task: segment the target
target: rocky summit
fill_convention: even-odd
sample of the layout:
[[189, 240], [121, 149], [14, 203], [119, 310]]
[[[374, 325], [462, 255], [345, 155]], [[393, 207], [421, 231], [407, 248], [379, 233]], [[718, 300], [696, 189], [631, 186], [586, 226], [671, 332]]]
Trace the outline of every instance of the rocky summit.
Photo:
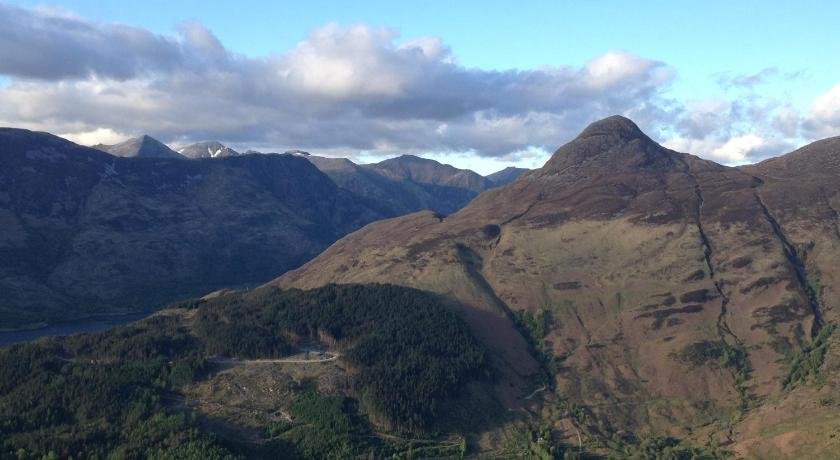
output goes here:
[[217, 141], [206, 141], [188, 145], [178, 149], [178, 153], [183, 156], [192, 159], [225, 157], [241, 155], [240, 153], [232, 149]]

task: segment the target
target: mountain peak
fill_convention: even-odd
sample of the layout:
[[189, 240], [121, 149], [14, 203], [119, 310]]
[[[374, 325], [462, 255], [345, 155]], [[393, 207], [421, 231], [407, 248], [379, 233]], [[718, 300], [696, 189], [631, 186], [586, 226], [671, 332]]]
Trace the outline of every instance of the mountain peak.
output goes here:
[[431, 162], [438, 163], [437, 161], [430, 159], [421, 157], [416, 155], [408, 154], [403, 154], [397, 157], [391, 159], [394, 160], [401, 161], [424, 162]]
[[433, 184], [439, 186], [459, 187], [478, 193], [490, 188], [491, 184], [489, 180], [470, 170], [460, 169], [448, 164], [444, 164], [432, 159], [411, 155], [403, 155], [389, 159], [367, 166], [378, 171], [391, 179], [403, 181], [408, 180], [423, 184]]
[[183, 157], [158, 140], [146, 134], [139, 137], [130, 139], [121, 143], [112, 145], [107, 145], [99, 144], [92, 147], [115, 156], [128, 157], [144, 157], [167, 158], [183, 158]]
[[615, 115], [596, 121], [587, 126], [577, 138], [586, 138], [596, 136], [608, 136], [627, 141], [635, 139], [649, 139], [633, 121], [621, 115]]
[[168, 150], [170, 149], [164, 144], [151, 136], [147, 134], [144, 134], [138, 138], [136, 142], [140, 149], [147, 148], [162, 149], [164, 148]]
[[526, 168], [521, 168], [510, 166], [486, 176], [485, 177], [492, 182], [494, 186], [503, 186], [514, 181], [530, 170]]
[[186, 146], [178, 150], [178, 153], [189, 158], [195, 159], [200, 158], [210, 158], [234, 156], [240, 155], [238, 152], [226, 146], [218, 141], [204, 141]]
[[631, 120], [623, 116], [616, 115], [594, 122], [585, 128], [575, 139], [559, 148], [541, 170], [541, 175], [553, 175], [567, 171], [573, 171], [579, 175], [581, 168], [594, 173], [605, 173], [626, 170], [646, 170], [669, 169], [676, 166], [675, 156], [680, 155], [659, 145], [649, 137]]

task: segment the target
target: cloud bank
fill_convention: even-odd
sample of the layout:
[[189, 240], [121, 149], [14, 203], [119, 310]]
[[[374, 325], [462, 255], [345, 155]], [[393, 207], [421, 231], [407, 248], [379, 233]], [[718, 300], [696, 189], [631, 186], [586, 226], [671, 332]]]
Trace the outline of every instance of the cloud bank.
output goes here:
[[[550, 151], [579, 132], [588, 122], [616, 113], [625, 114], [668, 141], [668, 145], [726, 162], [744, 162], [781, 151], [769, 152], [804, 131], [825, 133], [840, 127], [840, 85], [815, 103], [811, 114], [802, 115], [778, 102], [747, 98], [680, 103], [667, 97], [676, 72], [666, 64], [619, 50], [610, 51], [579, 66], [555, 65], [525, 70], [491, 71], [462, 66], [440, 38], [424, 37], [402, 40], [396, 30], [361, 24], [345, 27], [331, 23], [314, 31], [290, 51], [251, 59], [228, 49], [200, 23], [183, 23], [174, 36], [160, 35], [132, 26], [95, 23], [70, 15], [41, 10], [30, 10], [0, 4], [0, 74], [7, 78], [0, 86], [0, 124], [57, 132], [80, 142], [114, 141], [123, 136], [151, 133], [167, 143], [213, 139], [256, 147], [300, 147], [318, 151], [363, 152], [368, 155], [403, 153], [467, 153], [484, 157], [513, 158], [540, 150]], [[768, 69], [753, 76], [727, 76], [720, 85], [745, 91], [780, 72]]]

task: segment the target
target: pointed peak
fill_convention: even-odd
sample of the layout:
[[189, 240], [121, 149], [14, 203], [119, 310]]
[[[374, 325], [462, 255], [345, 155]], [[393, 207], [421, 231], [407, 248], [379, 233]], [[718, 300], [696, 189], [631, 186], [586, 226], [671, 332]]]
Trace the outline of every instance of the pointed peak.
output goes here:
[[557, 150], [541, 170], [543, 174], [555, 174], [562, 171], [570, 171], [582, 168], [594, 173], [606, 173], [611, 171], [646, 170], [659, 170], [677, 167], [675, 155], [680, 155], [663, 147], [644, 134], [636, 124], [626, 117], [616, 115], [595, 122], [586, 127], [577, 137]]
[[132, 138], [120, 143], [111, 145], [98, 144], [92, 147], [115, 156], [126, 157], [146, 157], [169, 158], [183, 158], [182, 156], [173, 151], [166, 145], [151, 136], [145, 134], [138, 137]]
[[622, 140], [645, 139], [649, 139], [633, 121], [621, 115], [615, 115], [593, 122], [584, 129], [578, 137], [580, 139], [596, 136], [611, 136]]
[[147, 134], [143, 134], [143, 135], [136, 139], [142, 144], [157, 144], [164, 145], [162, 142], [151, 136]]

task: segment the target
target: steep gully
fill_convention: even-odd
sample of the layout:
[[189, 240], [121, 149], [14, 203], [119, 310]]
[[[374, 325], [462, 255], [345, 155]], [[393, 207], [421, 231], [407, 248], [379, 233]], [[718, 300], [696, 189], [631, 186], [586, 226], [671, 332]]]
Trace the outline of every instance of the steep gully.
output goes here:
[[796, 248], [789, 240], [778, 222], [767, 207], [757, 189], [753, 191], [755, 198], [772, 230], [783, 247], [783, 251], [788, 261], [793, 268], [800, 288], [807, 298], [809, 307], [814, 318], [811, 330], [811, 338], [816, 337], [822, 327], [823, 321], [818, 298], [808, 279], [807, 269]]
[[[700, 184], [687, 162], [681, 161], [685, 168], [684, 172], [692, 182], [697, 203], [695, 210], [695, 217], [696, 225], [703, 249], [704, 257], [711, 281], [712, 281], [716, 291], [721, 298], [721, 306], [717, 321], [717, 327], [718, 337], [725, 346], [733, 347], [725, 338], [730, 337], [735, 343], [733, 348], [742, 352], [746, 355], [744, 346], [741, 340], [730, 328], [726, 320], [730, 300], [723, 290], [722, 282], [717, 278], [713, 262], [714, 251], [710, 240], [703, 226], [702, 219], [703, 209], [705, 201]], [[739, 378], [739, 369], [734, 368], [729, 370], [733, 380], [735, 390], [741, 395], [741, 415], [743, 415], [743, 409], [749, 396], [742, 380], [746, 375]], [[725, 434], [729, 442], [733, 442], [734, 432], [734, 425], [730, 423]]]
[[722, 282], [716, 278], [715, 268], [713, 262], [713, 247], [702, 223], [702, 214], [705, 201], [701, 187], [697, 179], [690, 166], [686, 162], [682, 161], [684, 168], [684, 172], [692, 182], [697, 203], [697, 205], [694, 211], [696, 225], [703, 249], [704, 257], [709, 274], [716, 291], [721, 299], [721, 306], [717, 321], [717, 326], [719, 337], [723, 343], [728, 343], [725, 337], [729, 337], [734, 341], [736, 346], [742, 347], [743, 343], [731, 330], [726, 320], [730, 300], [723, 290]]

